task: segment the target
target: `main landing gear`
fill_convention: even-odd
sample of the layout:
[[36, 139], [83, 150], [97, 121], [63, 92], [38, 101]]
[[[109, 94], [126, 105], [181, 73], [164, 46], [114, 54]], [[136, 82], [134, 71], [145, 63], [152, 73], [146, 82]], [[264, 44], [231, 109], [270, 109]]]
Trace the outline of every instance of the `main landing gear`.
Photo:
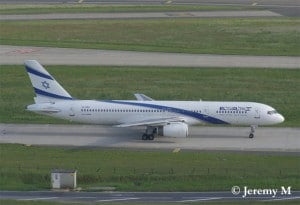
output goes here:
[[154, 139], [157, 135], [157, 128], [149, 127], [148, 126], [145, 132], [142, 136], [142, 140], [154, 140]]
[[252, 138], [250, 139], [254, 138], [255, 128], [258, 126], [252, 125], [251, 124], [251, 128], [250, 126], [251, 130], [249, 136], [249, 138]]

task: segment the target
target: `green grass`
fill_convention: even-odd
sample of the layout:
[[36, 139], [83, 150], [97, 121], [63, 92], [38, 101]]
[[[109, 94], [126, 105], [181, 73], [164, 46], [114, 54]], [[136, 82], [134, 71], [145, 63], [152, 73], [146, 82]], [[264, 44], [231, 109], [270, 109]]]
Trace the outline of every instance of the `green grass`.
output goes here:
[[262, 8], [247, 6], [212, 6], [190, 5], [110, 5], [88, 4], [37, 4], [33, 5], [27, 4], [0, 4], [0, 14], [30, 14], [53, 13], [79, 13], [102, 12], [145, 12], [168, 11], [208, 11], [231, 10], [259, 10]]
[[[286, 121], [278, 126], [300, 126], [300, 106], [299, 102], [300, 96], [300, 70], [280, 69], [211, 68], [170, 68], [148, 67], [108, 67], [86, 66], [47, 66], [47, 70], [52, 74], [73, 97], [80, 99], [134, 99], [133, 93], [143, 93], [158, 100], [199, 100], [199, 99], [211, 101], [251, 101], [264, 103], [274, 107], [285, 116]], [[40, 115], [25, 111], [25, 106], [33, 103], [34, 92], [27, 74], [23, 66], [17, 65], [3, 66], [0, 69], [0, 122], [11, 123], [65, 123], [66, 121], [56, 119]]]
[[40, 46], [108, 49], [123, 50], [150, 51], [192, 53], [223, 54], [262, 55], [285, 55], [300, 56], [300, 51], [299, 47], [300, 43], [300, 18], [219, 18], [207, 19], [175, 19], [109, 20], [64, 20], [18, 21], [0, 21], [0, 44]]
[[185, 152], [175, 153], [164, 151], [137, 151], [115, 150], [41, 147], [28, 147], [20, 145], [6, 144], [0, 144], [0, 151], [1, 155], [0, 162], [1, 166], [0, 171], [0, 190], [29, 190], [50, 189], [50, 170], [54, 168], [74, 169], [78, 169], [78, 186], [86, 190], [92, 187], [107, 186], [112, 186], [121, 191], [201, 191], [222, 190], [229, 191], [233, 185], [264, 188], [279, 188], [282, 186], [292, 186], [292, 190], [300, 189], [300, 169], [299, 156], [295, 156], [259, 154], [223, 153], [199, 152]]

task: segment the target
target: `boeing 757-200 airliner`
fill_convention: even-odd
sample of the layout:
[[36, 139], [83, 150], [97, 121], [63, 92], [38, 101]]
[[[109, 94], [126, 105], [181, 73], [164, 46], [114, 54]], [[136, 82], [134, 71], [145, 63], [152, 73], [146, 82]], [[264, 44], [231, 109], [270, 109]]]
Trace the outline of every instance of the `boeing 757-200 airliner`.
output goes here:
[[270, 125], [280, 123], [284, 121], [284, 117], [273, 108], [267, 105], [255, 102], [191, 101], [159, 101], [142, 94], [135, 94], [136, 100], [84, 100], [74, 99], [36, 60], [26, 60], [25, 66], [33, 86], [36, 96], [34, 98], [35, 104], [27, 106], [27, 110], [59, 118], [77, 122], [106, 125], [110, 125], [118, 127], [126, 127], [141, 126], [145, 127], [145, 132], [142, 137], [143, 140], [153, 140], [155, 136], [182, 137], [187, 137], [189, 126], [206, 123], [215, 124], [246, 125], [251, 127], [249, 138], [254, 138], [255, 127], [259, 125]]

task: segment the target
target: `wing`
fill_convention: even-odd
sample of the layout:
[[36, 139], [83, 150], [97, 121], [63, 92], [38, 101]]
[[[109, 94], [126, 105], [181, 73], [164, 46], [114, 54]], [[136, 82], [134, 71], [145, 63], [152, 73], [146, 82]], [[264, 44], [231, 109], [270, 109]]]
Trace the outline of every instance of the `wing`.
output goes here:
[[138, 101], [153, 101], [155, 100], [143, 94], [137, 93], [135, 94], [134, 95]]
[[120, 124], [115, 126], [116, 127], [125, 127], [142, 126], [162, 126], [167, 124], [171, 122], [183, 122], [185, 121], [184, 118], [180, 117], [171, 117], [167, 118], [161, 118], [151, 119], [140, 121], [131, 122], [127, 123]]

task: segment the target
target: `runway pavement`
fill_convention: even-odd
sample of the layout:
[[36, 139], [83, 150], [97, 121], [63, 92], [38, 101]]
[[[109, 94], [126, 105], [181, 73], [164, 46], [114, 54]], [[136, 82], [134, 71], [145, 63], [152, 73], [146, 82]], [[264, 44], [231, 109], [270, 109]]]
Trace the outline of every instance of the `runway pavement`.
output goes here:
[[15, 4], [69, 4], [88, 4], [111, 5], [199, 5], [222, 6], [244, 6], [264, 8], [265, 9], [280, 13], [281, 15], [292, 16], [300, 16], [300, 1], [294, 0], [233, 0], [0, 0], [0, 3]]
[[161, 5], [164, 4], [169, 4], [200, 5], [241, 5], [245, 6], [250, 5], [259, 5], [267, 7], [275, 6], [280, 7], [291, 7], [300, 6], [299, 1], [295, 0], [261, 0], [257, 1], [249, 0], [172, 0], [168, 1], [164, 0], [0, 0], [0, 3], [22, 3], [26, 4], [37, 3], [82, 3], [105, 4], [123, 4], [121, 5], [136, 4], [142, 5], [157, 4]]
[[41, 64], [50, 65], [104, 65], [127, 66], [163, 66], [186, 67], [242, 67], [246, 68], [250, 67], [255, 68], [281, 68], [300, 69], [300, 57], [276, 56], [253, 56], [231, 55], [196, 54], [167, 53], [153, 52], [116, 51], [112, 50], [81, 49], [65, 48], [36, 47], [22, 46], [14, 46], [0, 45], [0, 64], [23, 64], [25, 60], [32, 59], [38, 60]]
[[164, 149], [171, 150], [177, 148], [184, 150], [219, 150], [242, 151], [254, 151], [287, 152], [300, 152], [300, 128], [257, 128], [254, 139], [248, 139], [250, 128], [246, 127], [190, 127], [190, 136], [186, 138], [157, 137], [154, 141], [142, 141], [141, 136], [144, 130], [140, 128], [136, 129], [122, 128], [117, 128], [94, 125], [53, 125], [23, 124], [0, 124], [0, 143], [17, 143], [35, 145], [62, 146], [104, 147], [113, 148], [142, 149]]
[[293, 191], [289, 194], [282, 194], [280, 189], [276, 196], [273, 198], [271, 194], [261, 195], [255, 195], [243, 197], [244, 194], [242, 190], [240, 194], [234, 195], [230, 191], [226, 192], [112, 192], [108, 193], [82, 192], [61, 192], [39, 191], [0, 191], [0, 199], [14, 199], [20, 201], [37, 201], [39, 200], [67, 202], [87, 202], [91, 203], [116, 202], [125, 202], [129, 203], [140, 202], [159, 202], [163, 203], [172, 202], [177, 202], [185, 203], [190, 202], [213, 201], [217, 202], [226, 201], [276, 201], [280, 200], [284, 203], [285, 200], [293, 200], [300, 199], [300, 191]]
[[68, 13], [63, 13], [41, 14], [26, 14], [12, 15], [14, 14], [6, 15], [0, 15], [0, 21], [7, 20], [49, 20], [72, 19], [134, 19], [157, 18], [201, 18], [224, 17], [277, 17], [281, 16], [280, 14], [273, 12], [265, 10], [253, 11], [207, 11], [191, 12], [193, 11], [187, 12], [133, 12], [115, 13], [117, 12], [109, 13], [74, 13], [76, 14]]

